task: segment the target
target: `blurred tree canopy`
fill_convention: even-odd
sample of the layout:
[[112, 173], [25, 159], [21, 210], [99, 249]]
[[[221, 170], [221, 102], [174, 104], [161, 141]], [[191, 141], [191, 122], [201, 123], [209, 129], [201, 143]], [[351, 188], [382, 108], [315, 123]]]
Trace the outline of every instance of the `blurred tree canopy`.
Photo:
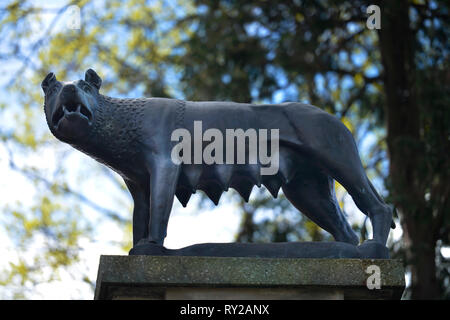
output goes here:
[[[447, 2], [420, 0], [379, 1], [291, 0], [206, 1], [202, 0], [181, 1], [177, 0], [86, 1], [80, 0], [52, 6], [33, 1], [11, 1], [0, 8], [0, 32], [3, 40], [0, 50], [3, 77], [1, 81], [0, 116], [8, 122], [0, 130], [1, 143], [7, 152], [10, 169], [23, 173], [37, 192], [28, 203], [1, 203], [3, 216], [0, 220], [19, 250], [29, 249], [38, 238], [45, 243], [45, 252], [28, 261], [24, 260], [11, 264], [0, 283], [12, 289], [15, 297], [27, 297], [24, 285], [53, 280], [58, 271], [78, 261], [81, 238], [90, 236], [93, 226], [83, 216], [80, 203], [100, 213], [101, 219], [109, 219], [129, 229], [129, 218], [94, 201], [83, 190], [69, 187], [67, 171], [73, 170], [62, 161], [72, 153], [59, 145], [46, 129], [41, 105], [44, 98], [38, 84], [50, 70], [60, 79], [76, 79], [91, 66], [103, 77], [102, 93], [124, 97], [149, 96], [182, 98], [192, 100], [228, 100], [259, 103], [293, 100], [311, 103], [339, 117], [355, 136], [367, 173], [388, 200], [398, 208], [403, 235], [400, 241], [390, 242], [392, 255], [403, 258], [411, 275], [410, 298], [449, 298], [449, 266], [439, 249], [450, 245], [449, 170], [450, 138], [449, 7]], [[232, 192], [228, 197], [240, 205], [242, 220], [236, 241], [278, 241], [329, 240], [330, 236], [290, 207], [283, 195], [273, 200], [263, 189], [253, 193], [250, 203], [244, 203]], [[50, 148], [56, 151], [57, 164], [50, 172], [21, 159], [38, 155]], [[375, 4], [381, 8], [381, 30], [367, 28], [367, 6]], [[69, 29], [64, 24], [70, 5], [79, 6], [81, 13], [80, 29]], [[126, 192], [122, 181], [102, 167], [96, 166], [97, 174], [106, 176], [122, 192]], [[364, 240], [367, 236], [366, 222], [354, 226]], [[338, 196], [344, 206], [345, 190], [337, 184]], [[130, 247], [130, 239], [125, 239], [121, 246]], [[87, 173], [81, 168], [76, 173], [81, 177]], [[15, 105], [8, 104], [13, 97]]]

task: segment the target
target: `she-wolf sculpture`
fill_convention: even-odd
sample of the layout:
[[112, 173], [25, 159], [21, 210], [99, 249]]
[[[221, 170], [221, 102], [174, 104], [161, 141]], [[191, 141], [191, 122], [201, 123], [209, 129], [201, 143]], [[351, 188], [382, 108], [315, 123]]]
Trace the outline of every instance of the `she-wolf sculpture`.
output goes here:
[[[247, 201], [254, 185], [264, 185], [275, 198], [281, 188], [289, 201], [299, 210], [340, 242], [357, 245], [359, 240], [348, 223], [336, 200], [334, 188], [334, 180], [338, 181], [351, 195], [359, 209], [370, 218], [373, 229], [373, 241], [385, 246], [392, 222], [393, 209], [384, 202], [367, 177], [360, 160], [357, 148], [351, 133], [338, 119], [314, 106], [295, 102], [266, 105], [226, 102], [194, 102], [163, 98], [119, 99], [99, 94], [102, 79], [91, 68], [85, 72], [85, 79], [69, 82], [59, 82], [52, 72], [47, 75], [41, 85], [45, 95], [45, 114], [49, 128], [55, 137], [101, 162], [122, 176], [134, 200], [133, 221], [133, 247], [148, 244], [163, 245], [174, 196], [185, 206], [195, 190], [203, 190], [216, 205], [222, 193], [232, 186]], [[260, 173], [261, 164], [198, 164], [178, 163], [171, 158], [175, 142], [170, 138], [175, 129], [182, 128], [193, 134], [195, 121], [201, 121], [203, 129], [214, 128], [224, 133], [228, 129], [279, 129], [279, 168], [276, 174], [264, 175]]]

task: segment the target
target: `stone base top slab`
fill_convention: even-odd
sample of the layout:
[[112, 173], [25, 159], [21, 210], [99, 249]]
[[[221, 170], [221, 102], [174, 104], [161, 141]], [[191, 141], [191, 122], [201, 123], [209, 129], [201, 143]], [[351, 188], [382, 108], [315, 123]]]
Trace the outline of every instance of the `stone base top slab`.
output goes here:
[[198, 256], [221, 257], [243, 257], [266, 258], [326, 258], [330, 259], [339, 258], [362, 259], [389, 259], [389, 251], [387, 247], [373, 240], [368, 240], [358, 246], [342, 242], [334, 241], [290, 242], [266, 243], [207, 243], [197, 244], [177, 249], [169, 249], [157, 244], [148, 242], [143, 244], [139, 244], [130, 250], [129, 255], [135, 255], [166, 256]]
[[133, 255], [135, 256], [101, 256], [95, 294], [95, 299], [219, 299], [223, 300], [262, 299], [400, 299], [405, 286], [404, 269], [402, 260], [386, 259], [315, 259], [281, 258], [223, 257], [165, 256]]

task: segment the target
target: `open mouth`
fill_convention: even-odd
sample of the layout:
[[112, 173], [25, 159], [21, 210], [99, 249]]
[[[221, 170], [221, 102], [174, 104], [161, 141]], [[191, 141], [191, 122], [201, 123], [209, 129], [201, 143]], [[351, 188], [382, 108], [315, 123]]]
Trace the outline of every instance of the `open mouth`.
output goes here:
[[74, 117], [78, 117], [83, 118], [89, 122], [91, 122], [92, 118], [92, 113], [84, 104], [80, 103], [74, 104], [64, 104], [59, 107], [54, 113], [52, 117], [52, 124], [57, 127], [63, 118], [70, 119]]

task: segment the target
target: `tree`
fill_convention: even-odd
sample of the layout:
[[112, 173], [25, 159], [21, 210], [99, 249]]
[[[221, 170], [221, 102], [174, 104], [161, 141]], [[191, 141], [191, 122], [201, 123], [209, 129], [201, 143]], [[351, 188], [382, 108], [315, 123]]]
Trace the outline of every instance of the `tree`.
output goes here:
[[[449, 75], [448, 8], [447, 4], [428, 1], [421, 4], [412, 4], [407, 1], [384, 2], [383, 26], [379, 32], [380, 51], [384, 70], [384, 82], [387, 137], [390, 162], [389, 178], [392, 201], [400, 208], [407, 262], [411, 263], [412, 285], [412, 299], [436, 298], [440, 296], [443, 289], [437, 279], [436, 250], [440, 245], [449, 243], [449, 203], [450, 187], [448, 183], [450, 164], [448, 156], [450, 149], [450, 142], [448, 138], [450, 131], [449, 105], [450, 99]], [[414, 9], [414, 16], [409, 12]]]

